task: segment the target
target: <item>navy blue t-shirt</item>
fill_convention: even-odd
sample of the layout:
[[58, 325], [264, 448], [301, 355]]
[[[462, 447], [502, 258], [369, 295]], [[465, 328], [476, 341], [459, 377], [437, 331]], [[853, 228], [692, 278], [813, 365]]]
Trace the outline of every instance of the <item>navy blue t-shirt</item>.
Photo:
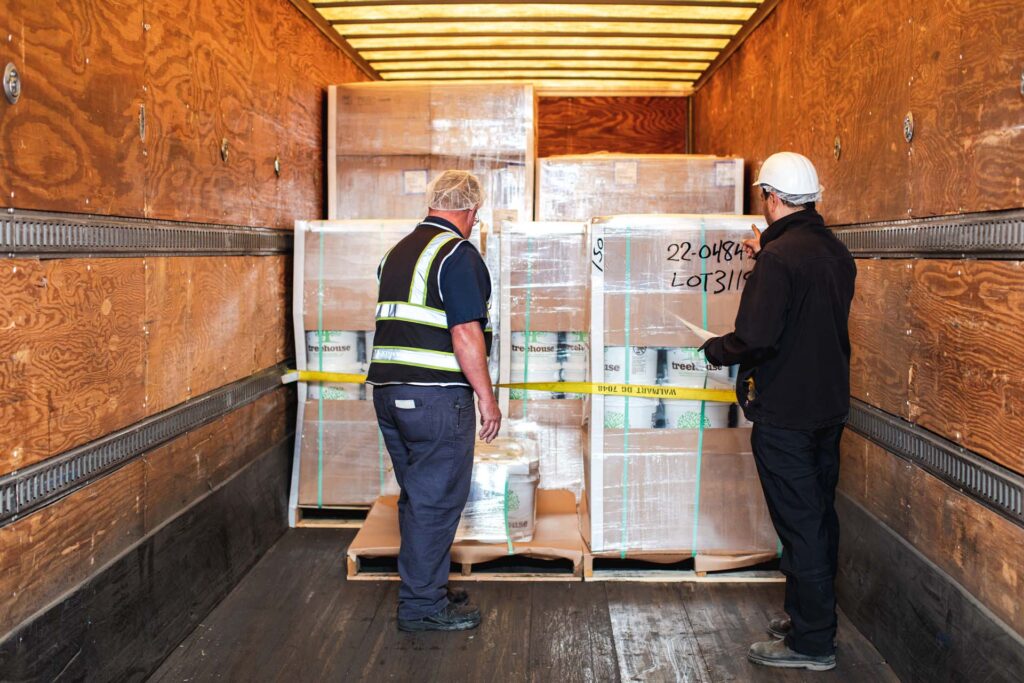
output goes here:
[[476, 320], [481, 322], [482, 328], [487, 326], [489, 313], [487, 303], [491, 293], [491, 284], [488, 270], [479, 251], [470, 243], [464, 242], [457, 245], [444, 261], [440, 273], [440, 289], [444, 304], [449, 329], [457, 325]]

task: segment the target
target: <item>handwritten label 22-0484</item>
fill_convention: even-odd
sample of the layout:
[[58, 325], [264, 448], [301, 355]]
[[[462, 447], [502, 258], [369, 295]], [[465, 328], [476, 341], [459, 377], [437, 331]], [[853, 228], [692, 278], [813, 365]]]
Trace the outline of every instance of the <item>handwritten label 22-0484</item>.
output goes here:
[[666, 248], [666, 261], [680, 264], [681, 270], [672, 272], [671, 287], [702, 291], [712, 294], [719, 294], [730, 291], [741, 291], [750, 274], [750, 270], [744, 267], [746, 259], [740, 241], [723, 239], [703, 244], [684, 241], [670, 243]]

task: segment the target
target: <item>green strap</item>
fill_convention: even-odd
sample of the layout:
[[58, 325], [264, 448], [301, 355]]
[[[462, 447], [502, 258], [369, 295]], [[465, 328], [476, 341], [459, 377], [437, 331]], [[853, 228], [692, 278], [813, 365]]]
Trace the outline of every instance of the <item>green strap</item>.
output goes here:
[[[620, 550], [620, 559], [626, 559], [628, 543], [629, 495], [629, 440], [630, 418], [629, 410], [630, 400], [628, 396], [624, 399], [623, 463], [622, 482], [622, 546]], [[631, 318], [631, 236], [630, 229], [627, 225], [625, 233], [625, 304], [624, 308], [625, 322], [625, 383], [630, 384], [631, 353], [630, 340]]]
[[[705, 426], [706, 402], [702, 400], [698, 427], [696, 481], [694, 500], [694, 509], [692, 539], [692, 556], [696, 557], [698, 550], [699, 519], [702, 469], [703, 449]], [[707, 274], [707, 266], [704, 248], [706, 244], [706, 227], [704, 219], [701, 219], [701, 247], [699, 252], [701, 256], [701, 279], [704, 284], [701, 289], [702, 305], [702, 325], [703, 329], [708, 329], [708, 299], [706, 278]], [[705, 363], [704, 388], [707, 388], [707, 368]]]
[[[324, 273], [325, 249], [324, 245], [325, 239], [325, 233], [319, 233], [319, 252], [317, 300], [317, 330], [319, 346], [318, 351], [318, 371], [324, 371], [323, 356], [324, 339], [323, 318], [324, 283], [323, 279]], [[318, 394], [318, 412], [317, 435], [318, 454], [317, 469], [317, 508], [323, 508], [323, 480], [324, 458], [324, 388], [322, 385]]]
[[384, 495], [386, 483], [385, 467], [384, 446], [383, 435], [380, 429], [378, 427], [378, 445], [379, 467], [380, 491], [381, 495]]
[[777, 537], [777, 557], [781, 559], [783, 552], [783, 546], [780, 538]]
[[506, 475], [504, 487], [504, 508], [503, 513], [508, 555], [514, 555], [515, 553], [513, 542], [511, 536], [509, 520], [510, 476], [506, 470]]
[[[528, 382], [530, 346], [530, 339], [532, 330], [531, 321], [532, 287], [532, 258], [533, 240], [528, 236], [526, 246], [527, 260], [526, 283], [525, 318], [524, 347], [524, 365], [523, 382]], [[523, 399], [523, 415], [524, 419], [528, 419], [529, 401], [529, 395], [527, 392]]]

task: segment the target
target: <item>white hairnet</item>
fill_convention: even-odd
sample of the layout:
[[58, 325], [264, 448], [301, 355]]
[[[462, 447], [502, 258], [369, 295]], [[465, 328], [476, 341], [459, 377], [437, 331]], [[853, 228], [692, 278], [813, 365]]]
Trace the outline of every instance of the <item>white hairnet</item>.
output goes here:
[[427, 188], [427, 195], [428, 207], [433, 210], [450, 211], [456, 211], [473, 209], [481, 206], [484, 200], [484, 191], [480, 180], [470, 172], [457, 170], [446, 170], [434, 179]]
[[817, 192], [805, 194], [795, 194], [782, 192], [767, 184], [761, 184], [760, 186], [765, 192], [774, 193], [784, 202], [789, 205], [798, 206], [809, 203], [820, 201], [822, 194], [820, 188]]

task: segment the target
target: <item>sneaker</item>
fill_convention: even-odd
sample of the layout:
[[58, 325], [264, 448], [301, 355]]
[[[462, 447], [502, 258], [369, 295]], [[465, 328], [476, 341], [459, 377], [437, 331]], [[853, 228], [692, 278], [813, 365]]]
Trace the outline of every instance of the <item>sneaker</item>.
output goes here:
[[461, 605], [468, 604], [469, 600], [469, 594], [465, 589], [456, 587], [456, 588], [449, 587], [447, 590], [447, 598], [450, 604]]
[[770, 635], [774, 638], [781, 640], [785, 639], [792, 627], [791, 619], [787, 616], [785, 616], [772, 618], [769, 622], [767, 632]]
[[827, 671], [836, 668], [836, 654], [817, 656], [805, 655], [791, 650], [784, 641], [776, 640], [754, 643], [749, 649], [747, 657], [753, 663], [765, 666], [780, 668], [799, 668], [814, 671]]
[[481, 618], [479, 609], [450, 604], [437, 613], [420, 619], [412, 620], [398, 619], [398, 629], [402, 631], [416, 632], [423, 631], [457, 631], [473, 629], [480, 625]]

